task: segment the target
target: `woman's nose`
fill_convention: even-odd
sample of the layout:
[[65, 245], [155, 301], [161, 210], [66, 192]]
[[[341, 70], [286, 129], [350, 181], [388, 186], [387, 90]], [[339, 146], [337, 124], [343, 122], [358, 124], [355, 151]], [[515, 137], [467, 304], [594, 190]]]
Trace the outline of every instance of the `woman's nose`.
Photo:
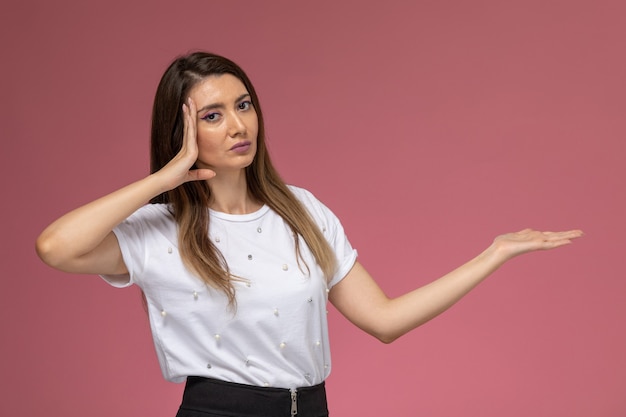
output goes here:
[[236, 114], [232, 114], [229, 118], [229, 136], [234, 137], [243, 134], [245, 134], [246, 130], [245, 124], [241, 118]]

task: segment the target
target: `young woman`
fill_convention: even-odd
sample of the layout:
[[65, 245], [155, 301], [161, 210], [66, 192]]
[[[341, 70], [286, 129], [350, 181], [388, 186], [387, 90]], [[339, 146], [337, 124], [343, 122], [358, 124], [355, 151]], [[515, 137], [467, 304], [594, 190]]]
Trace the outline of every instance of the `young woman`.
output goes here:
[[187, 383], [178, 417], [223, 416], [328, 416], [324, 382], [331, 369], [325, 304], [329, 301], [354, 324], [387, 344], [446, 310], [506, 261], [526, 252], [559, 247], [582, 235], [581, 231], [553, 232], [524, 231], [497, 236], [492, 245], [474, 259], [432, 283], [394, 299], [387, 298], [359, 261], [334, 214], [306, 190], [285, 185], [272, 165], [266, 148], [262, 112], [254, 87], [242, 69], [227, 58], [200, 52], [177, 58], [166, 71], [158, 87], [153, 107], [151, 157], [151, 175], [64, 215], [45, 229], [37, 240], [37, 252], [46, 264], [63, 271], [101, 275], [114, 286], [139, 285], [145, 296], [156, 350], [165, 379]]

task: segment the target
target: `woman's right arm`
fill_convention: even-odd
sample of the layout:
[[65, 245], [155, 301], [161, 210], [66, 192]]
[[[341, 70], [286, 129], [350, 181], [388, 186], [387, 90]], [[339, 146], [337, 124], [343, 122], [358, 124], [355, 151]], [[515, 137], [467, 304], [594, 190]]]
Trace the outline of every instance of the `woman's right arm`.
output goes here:
[[63, 271], [90, 274], [124, 274], [128, 272], [123, 260], [117, 239], [111, 230], [155, 196], [172, 189], [188, 181], [205, 180], [212, 178], [216, 173], [209, 170], [189, 170], [195, 162], [198, 154], [196, 138], [196, 108], [191, 100], [187, 105], [183, 106], [185, 126], [184, 141], [180, 152], [164, 167], [156, 173], [76, 209], [62, 216], [47, 227], [38, 238], [36, 244], [37, 253], [46, 264]]

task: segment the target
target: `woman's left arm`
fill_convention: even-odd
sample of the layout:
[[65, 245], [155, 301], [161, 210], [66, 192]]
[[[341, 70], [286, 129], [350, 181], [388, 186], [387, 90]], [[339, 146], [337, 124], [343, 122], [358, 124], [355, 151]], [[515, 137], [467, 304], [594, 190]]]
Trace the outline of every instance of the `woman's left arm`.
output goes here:
[[440, 314], [449, 308], [508, 260], [516, 256], [533, 251], [552, 249], [568, 244], [574, 239], [582, 236], [582, 232], [578, 230], [562, 232], [541, 232], [528, 229], [515, 233], [510, 233], [497, 237], [489, 248], [470, 261], [440, 278], [424, 286], [393, 299], [388, 298], [365, 269], [357, 262], [345, 278], [332, 288], [329, 295], [329, 300], [342, 314], [358, 327], [385, 343], [389, 343]]

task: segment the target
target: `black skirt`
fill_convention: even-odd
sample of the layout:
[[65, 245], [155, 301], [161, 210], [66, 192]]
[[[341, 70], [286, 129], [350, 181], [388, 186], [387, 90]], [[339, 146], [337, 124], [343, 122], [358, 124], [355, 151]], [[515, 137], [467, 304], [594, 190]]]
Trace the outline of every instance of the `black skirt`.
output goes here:
[[324, 417], [328, 417], [327, 401], [324, 383], [311, 387], [305, 387], [294, 390], [247, 385], [200, 377], [188, 377], [184, 391], [182, 403], [176, 417]]

